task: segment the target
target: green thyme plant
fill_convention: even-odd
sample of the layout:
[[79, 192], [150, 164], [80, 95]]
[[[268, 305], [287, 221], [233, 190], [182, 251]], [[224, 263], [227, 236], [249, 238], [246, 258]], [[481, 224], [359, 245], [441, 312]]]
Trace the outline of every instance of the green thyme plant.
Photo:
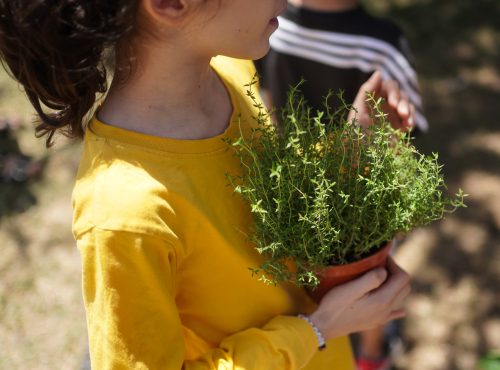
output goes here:
[[242, 137], [230, 143], [236, 150], [244, 170], [240, 177], [228, 175], [235, 189], [249, 204], [255, 220], [252, 239], [259, 253], [265, 256], [265, 262], [258, 268], [251, 270], [267, 283], [292, 281], [300, 286], [315, 287], [319, 284], [318, 271], [325, 266], [350, 263], [371, 254], [393, 238], [398, 232], [406, 232], [441, 218], [444, 214], [464, 205], [461, 189], [454, 199], [448, 197], [437, 155], [425, 156], [417, 152], [407, 135], [391, 128], [380, 108], [382, 101], [368, 96], [375, 122], [369, 129], [363, 129], [354, 122], [346, 119], [347, 108], [333, 113], [328, 107], [329, 96], [325, 98], [325, 111], [313, 112], [307, 105], [297, 88], [291, 90], [278, 127], [269, 123], [269, 112], [257, 101], [252, 90], [255, 85], [255, 80], [248, 87], [248, 94], [258, 109], [257, 126], [249, 137]]

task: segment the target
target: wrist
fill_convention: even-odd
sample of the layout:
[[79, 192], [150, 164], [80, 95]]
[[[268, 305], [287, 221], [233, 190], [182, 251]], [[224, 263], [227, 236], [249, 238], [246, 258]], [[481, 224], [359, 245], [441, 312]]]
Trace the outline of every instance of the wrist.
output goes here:
[[313, 321], [310, 317], [302, 314], [297, 315], [297, 317], [304, 320], [310, 325], [314, 332], [317, 338], [318, 342], [318, 350], [322, 350], [326, 348], [326, 341], [321, 330], [319, 328]]

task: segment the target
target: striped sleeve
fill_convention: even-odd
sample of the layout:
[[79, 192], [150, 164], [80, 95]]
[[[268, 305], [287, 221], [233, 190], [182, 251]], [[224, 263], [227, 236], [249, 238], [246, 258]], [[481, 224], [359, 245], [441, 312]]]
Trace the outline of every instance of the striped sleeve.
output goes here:
[[407, 94], [416, 109], [416, 123], [420, 130], [428, 131], [428, 124], [423, 114], [421, 97], [416, 73], [412, 65], [403, 52], [388, 42], [377, 38], [364, 35], [358, 35], [307, 28], [297, 24], [285, 18], [279, 17], [280, 27], [272, 36], [270, 42], [272, 49], [281, 53], [295, 56], [338, 68], [355, 68], [367, 73], [376, 70], [381, 70], [383, 78], [396, 80]]

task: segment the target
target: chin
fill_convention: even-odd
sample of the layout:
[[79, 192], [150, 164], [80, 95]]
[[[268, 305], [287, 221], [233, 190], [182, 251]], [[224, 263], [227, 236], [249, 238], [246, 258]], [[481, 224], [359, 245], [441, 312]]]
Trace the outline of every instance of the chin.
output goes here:
[[248, 52], [245, 56], [239, 58], [242, 59], [257, 60], [262, 58], [268, 53], [270, 49], [270, 45], [268, 41], [265, 44]]
[[255, 45], [251, 48], [249, 47], [244, 50], [231, 50], [221, 51], [218, 55], [223, 55], [229, 57], [239, 59], [252, 60], [256, 60], [261, 58], [265, 56], [269, 52], [270, 48], [270, 43], [267, 37], [266, 40], [257, 45]]
[[257, 53], [259, 54], [255, 57], [251, 59], [255, 60], [260, 59], [264, 57], [266, 55], [267, 55], [270, 49], [270, 46], [268, 42], [266, 49], [265, 47], [260, 53]]

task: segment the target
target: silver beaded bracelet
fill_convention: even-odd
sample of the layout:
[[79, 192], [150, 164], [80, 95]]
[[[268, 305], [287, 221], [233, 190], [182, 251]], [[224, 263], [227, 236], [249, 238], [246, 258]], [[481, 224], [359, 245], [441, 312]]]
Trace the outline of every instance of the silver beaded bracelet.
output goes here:
[[296, 316], [304, 320], [311, 326], [317, 337], [319, 345], [318, 346], [318, 350], [322, 350], [326, 348], [326, 341], [318, 327], [316, 326], [308, 316], [301, 314], [300, 314]]

